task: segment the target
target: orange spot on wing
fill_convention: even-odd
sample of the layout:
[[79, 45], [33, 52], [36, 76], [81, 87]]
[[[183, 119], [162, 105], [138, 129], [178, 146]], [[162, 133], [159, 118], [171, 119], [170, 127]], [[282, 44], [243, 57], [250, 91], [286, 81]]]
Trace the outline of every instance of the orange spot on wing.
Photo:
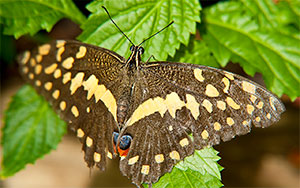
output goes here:
[[123, 150], [118, 147], [118, 152], [121, 157], [126, 157], [129, 151], [129, 148], [125, 150]]

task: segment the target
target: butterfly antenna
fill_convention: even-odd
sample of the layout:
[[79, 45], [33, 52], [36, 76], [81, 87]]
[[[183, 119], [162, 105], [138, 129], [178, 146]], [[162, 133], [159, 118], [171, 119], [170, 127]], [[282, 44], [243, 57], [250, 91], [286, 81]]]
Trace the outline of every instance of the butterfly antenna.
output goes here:
[[118, 26], [111, 17], [107, 9], [103, 6], [102, 7], [106, 12], [110, 19], [113, 23], [118, 29], [128, 40], [131, 44], [135, 46], [134, 44], [129, 38]]
[[156, 35], [161, 32], [174, 23], [174, 21], [171, 22], [166, 26], [154, 34], [147, 38], [142, 41], [138, 46], [142, 45], [143, 43]]

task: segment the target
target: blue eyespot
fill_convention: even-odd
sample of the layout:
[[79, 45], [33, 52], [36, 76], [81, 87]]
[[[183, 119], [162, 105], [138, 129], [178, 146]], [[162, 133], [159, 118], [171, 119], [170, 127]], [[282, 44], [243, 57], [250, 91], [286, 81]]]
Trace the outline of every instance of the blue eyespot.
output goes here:
[[113, 141], [115, 145], [116, 145], [119, 134], [118, 132], [113, 132]]
[[131, 143], [132, 137], [129, 135], [126, 135], [122, 136], [120, 140], [119, 147], [120, 149], [125, 150], [129, 148]]

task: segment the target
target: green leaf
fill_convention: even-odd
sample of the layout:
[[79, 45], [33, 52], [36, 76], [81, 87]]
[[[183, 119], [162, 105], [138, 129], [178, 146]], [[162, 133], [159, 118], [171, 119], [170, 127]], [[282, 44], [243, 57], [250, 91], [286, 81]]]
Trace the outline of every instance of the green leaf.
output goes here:
[[[256, 72], [262, 73], [267, 87], [276, 94], [280, 96], [285, 93], [293, 100], [300, 95], [299, 84], [300, 86], [300, 47], [299, 49], [300, 39], [295, 33], [282, 32], [285, 24], [273, 23], [263, 27], [269, 17], [265, 11], [255, 9], [260, 1], [248, 1], [244, 0], [243, 2], [223, 2], [213, 6], [204, 10], [205, 18], [203, 27], [207, 30], [203, 37], [205, 42], [207, 43], [219, 63], [224, 66], [230, 61], [239, 62], [247, 74], [252, 75]], [[272, 28], [280, 26], [280, 31]], [[249, 6], [245, 6], [245, 2], [248, 2]], [[268, 20], [274, 22], [275, 18]], [[256, 10], [256, 14], [253, 14], [254, 10]], [[251, 3], [257, 3], [255, 6]], [[265, 4], [267, 7], [269, 4]]]
[[33, 35], [41, 29], [45, 29], [49, 32], [56, 22], [62, 18], [65, 17], [69, 18], [78, 23], [82, 23], [85, 19], [84, 15], [78, 10], [74, 3], [70, 0], [0, 0], [0, 23], [4, 25], [4, 34], [13, 35], [17, 38], [23, 35], [28, 33], [31, 35]]
[[300, 15], [300, 1], [294, 1], [296, 0], [288, 1], [280, 1], [276, 2], [267, 0], [240, 0], [245, 8], [256, 18], [261, 30], [262, 29], [270, 30], [274, 29], [279, 30], [284, 33], [295, 32], [299, 32], [300, 27], [300, 21], [299, 23]]
[[221, 157], [217, 156], [218, 152], [212, 148], [205, 148], [201, 150], [196, 150], [192, 156], [187, 157], [176, 165], [171, 172], [166, 174], [160, 178], [158, 182], [153, 185], [154, 188], [159, 187], [157, 188], [165, 187], [163, 188], [186, 187], [192, 187], [203, 188], [201, 187], [209, 188], [222, 187], [223, 185], [220, 180], [221, 180], [221, 176], [220, 172], [222, 169], [217, 162]]
[[168, 55], [173, 56], [180, 45], [180, 43], [187, 45], [189, 39], [190, 33], [195, 33], [196, 29], [196, 22], [200, 22], [199, 13], [201, 9], [199, 2], [196, 0], [164, 0], [158, 1], [142, 0], [138, 1], [124, 0], [107, 1], [104, 0], [100, 1], [96, 1], [87, 6], [88, 10], [92, 12], [88, 19], [82, 26], [83, 32], [78, 38], [80, 40], [84, 42], [93, 44], [107, 48], [127, 57], [130, 53], [129, 48], [130, 43], [113, 24], [109, 19], [107, 15], [101, 6], [104, 5], [108, 10], [114, 20], [123, 31], [132, 41], [136, 45], [174, 20], [174, 24], [159, 34], [145, 42], [143, 45], [146, 50], [143, 57], [146, 59], [152, 55], [159, 60], [166, 60]]
[[0, 174], [2, 178], [14, 175], [17, 172], [25, 167], [29, 163], [34, 163], [39, 158], [53, 150], [61, 140], [66, 131], [66, 125], [53, 111], [49, 105], [44, 99], [44, 98], [38, 95], [31, 86], [23, 86], [13, 98], [5, 115], [5, 124], [2, 131], [3, 158], [2, 165], [2, 170]]
[[168, 61], [177, 62], [181, 62], [194, 64], [210, 66], [214, 67], [218, 67], [220, 66], [213, 55], [211, 51], [207, 46], [203, 40], [197, 40], [193, 39], [189, 42], [188, 46], [181, 45], [180, 49], [178, 50], [177, 51], [174, 57], [175, 58], [168, 58]]

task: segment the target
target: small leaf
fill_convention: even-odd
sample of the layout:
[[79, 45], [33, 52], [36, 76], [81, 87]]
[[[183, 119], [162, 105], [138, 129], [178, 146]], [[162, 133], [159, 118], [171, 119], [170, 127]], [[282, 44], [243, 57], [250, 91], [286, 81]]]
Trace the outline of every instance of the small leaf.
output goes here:
[[[239, 1], [235, 2], [223, 2], [208, 8], [204, 11], [205, 15], [205, 25], [206, 32], [203, 37], [205, 41], [213, 52], [218, 62], [224, 67], [229, 61], [238, 62], [250, 76], [257, 72], [261, 72], [268, 88], [275, 93], [280, 96], [284, 93], [291, 97], [293, 100], [300, 95], [299, 85], [300, 83], [300, 47], [299, 49], [300, 38], [295, 34], [290, 34], [283, 32], [284, 24], [272, 24], [267, 27], [260, 26], [268, 21], [262, 21], [270, 15], [260, 15], [267, 13], [259, 10], [253, 15], [253, 10]], [[275, 29], [266, 30], [278, 25], [282, 28], [279, 31]], [[256, 3], [259, 1], [250, 1], [249, 4]], [[271, 21], [277, 20], [271, 18]]]
[[150, 1], [146, 0], [142, 1], [120, 0], [116, 0], [112, 1], [96, 1], [92, 3], [87, 7], [92, 13], [86, 22], [82, 25], [83, 33], [77, 38], [84, 42], [94, 44], [114, 51], [123, 56], [128, 56], [130, 52], [128, 49], [130, 44], [127, 40], [113, 24], [109, 19], [102, 7], [103, 4], [108, 10], [114, 20], [122, 30], [132, 41], [136, 45], [159, 30], [164, 27], [172, 21], [175, 23], [159, 34], [145, 42], [143, 45], [146, 50], [143, 57], [146, 59], [153, 55], [159, 60], [166, 60], [167, 55], [174, 56], [176, 49], [178, 49], [181, 43], [187, 45], [189, 39], [190, 33], [195, 33], [196, 29], [196, 22], [200, 22], [199, 13], [201, 9], [199, 2], [196, 0], [182, 0], [172, 0]]
[[201, 150], [196, 150], [192, 156], [187, 157], [176, 165], [171, 172], [166, 174], [160, 178], [158, 182], [153, 185], [154, 188], [161, 188], [159, 187], [170, 188], [180, 187], [215, 188], [222, 187], [220, 170], [222, 170], [217, 162], [221, 157], [217, 156], [218, 152], [212, 148], [205, 148]]
[[24, 168], [27, 164], [36, 162], [34, 161], [53, 150], [61, 140], [66, 131], [66, 125], [53, 111], [49, 105], [44, 99], [36, 93], [32, 87], [27, 85], [21, 88], [13, 98], [5, 115], [5, 124], [2, 131], [3, 137], [2, 136], [3, 153], [2, 170], [0, 174], [2, 178], [14, 175], [15, 173]]
[[220, 66], [213, 55], [212, 54], [211, 50], [208, 48], [203, 40], [198, 40], [192, 39], [189, 43], [187, 47], [183, 45], [182, 44], [180, 48], [175, 54], [174, 58], [169, 58], [168, 61], [177, 62], [181, 62], [194, 64], [210, 66], [215, 67], [220, 67]]
[[28, 33], [31, 35], [33, 35], [41, 29], [45, 29], [49, 32], [55, 23], [62, 18], [65, 17], [69, 18], [78, 23], [82, 23], [85, 19], [84, 15], [82, 14], [71, 0], [2, 0], [0, 3], [0, 23], [4, 25], [4, 34], [10, 35], [14, 35], [15, 38], [18, 38], [23, 35]]

